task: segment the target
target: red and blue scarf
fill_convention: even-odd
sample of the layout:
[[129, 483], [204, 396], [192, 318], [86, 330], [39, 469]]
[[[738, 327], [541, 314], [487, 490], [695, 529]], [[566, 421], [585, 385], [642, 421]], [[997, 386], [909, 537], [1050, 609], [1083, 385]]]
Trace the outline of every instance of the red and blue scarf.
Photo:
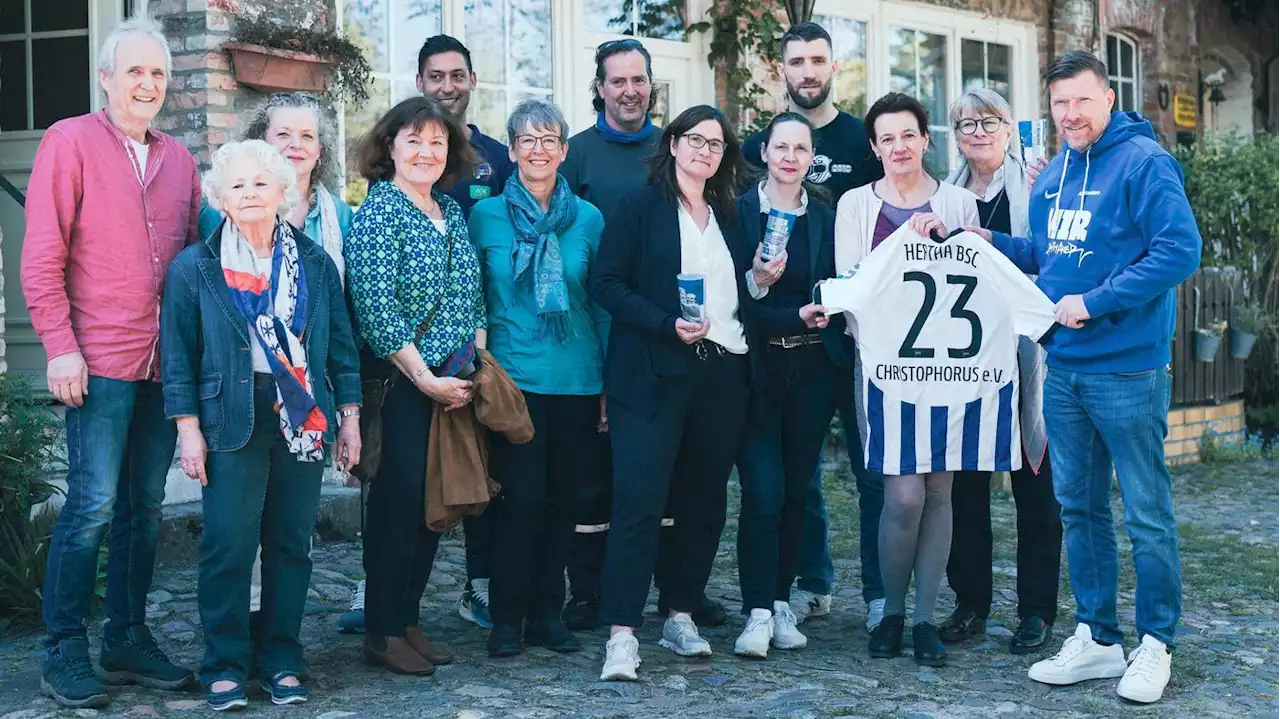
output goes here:
[[224, 222], [220, 255], [225, 280], [236, 308], [247, 321], [264, 351], [276, 385], [281, 430], [291, 452], [301, 461], [320, 461], [324, 453], [323, 437], [327, 427], [326, 417], [316, 401], [302, 338], [305, 327], [309, 300], [307, 285], [292, 233], [279, 218], [276, 223], [270, 274], [258, 274], [254, 260], [255, 250], [230, 221]]

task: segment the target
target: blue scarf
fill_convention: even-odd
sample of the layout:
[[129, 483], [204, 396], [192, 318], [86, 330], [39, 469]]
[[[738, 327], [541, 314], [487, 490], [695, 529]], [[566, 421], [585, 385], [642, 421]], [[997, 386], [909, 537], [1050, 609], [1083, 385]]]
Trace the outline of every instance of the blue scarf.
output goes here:
[[532, 284], [538, 315], [537, 337], [550, 336], [562, 344], [568, 335], [569, 301], [558, 235], [569, 229], [575, 221], [578, 208], [577, 199], [564, 178], [558, 175], [549, 203], [549, 211], [545, 213], [519, 179], [519, 173], [513, 173], [505, 184], [503, 195], [515, 232], [513, 255], [513, 280], [517, 289], [523, 283]]
[[633, 132], [622, 132], [615, 129], [606, 122], [605, 114], [602, 110], [597, 116], [596, 127], [608, 142], [623, 144], [636, 144], [646, 141], [656, 129], [653, 124], [650, 116], [646, 114], [644, 126], [640, 130]]

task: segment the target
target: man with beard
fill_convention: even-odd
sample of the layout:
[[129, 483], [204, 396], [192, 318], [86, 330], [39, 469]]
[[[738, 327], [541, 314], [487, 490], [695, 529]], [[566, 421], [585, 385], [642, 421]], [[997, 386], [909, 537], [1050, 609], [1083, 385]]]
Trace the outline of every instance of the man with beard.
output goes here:
[[[648, 183], [649, 171], [647, 160], [654, 154], [661, 134], [649, 116], [655, 101], [650, 54], [637, 39], [622, 39], [605, 42], [596, 49], [596, 77], [592, 87], [593, 107], [598, 112], [595, 124], [569, 139], [567, 157], [560, 170], [574, 193], [596, 206], [608, 221], [621, 196]], [[599, 475], [583, 479], [577, 497], [574, 539], [568, 568], [571, 596], [562, 616], [567, 627], [578, 632], [598, 628], [600, 577], [611, 513], [611, 483], [607, 420], [601, 420], [599, 443], [582, 451], [598, 452]], [[716, 626], [728, 621], [722, 605], [705, 597], [692, 618], [698, 626]], [[672, 561], [666, 550], [671, 543], [664, 541], [660, 547], [654, 583], [663, 586], [664, 567]], [[660, 591], [659, 610], [665, 617], [667, 609]]]
[[[863, 121], [835, 107], [832, 86], [837, 67], [832, 58], [832, 41], [828, 32], [817, 23], [805, 22], [790, 28], [780, 39], [781, 62], [778, 71], [785, 81], [790, 110], [804, 115], [813, 125], [814, 159], [806, 180], [829, 194], [826, 200], [833, 208], [845, 192], [882, 178], [884, 166], [875, 158], [866, 134]], [[883, 476], [866, 471], [853, 408], [853, 392], [843, 393], [838, 406], [859, 495], [862, 594], [867, 607], [866, 629], [872, 632], [883, 616], [884, 593], [879, 571], [878, 530], [883, 501]], [[834, 573], [829, 547], [827, 515], [819, 468], [806, 498], [804, 538], [797, 564], [797, 591], [792, 593], [791, 608], [799, 620], [829, 614]], [[761, 165], [762, 133], [756, 133], [744, 143], [743, 158], [757, 168]]]

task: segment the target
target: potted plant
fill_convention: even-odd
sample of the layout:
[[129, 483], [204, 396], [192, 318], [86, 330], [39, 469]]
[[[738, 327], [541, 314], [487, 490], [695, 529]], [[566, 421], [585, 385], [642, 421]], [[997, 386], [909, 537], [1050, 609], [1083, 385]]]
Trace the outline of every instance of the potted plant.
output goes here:
[[1229, 324], [1226, 320], [1214, 322], [1205, 327], [1195, 328], [1195, 343], [1194, 347], [1196, 360], [1203, 362], [1213, 362], [1220, 346], [1223, 334]]
[[289, 91], [303, 91], [328, 94], [333, 99], [343, 99], [358, 104], [368, 99], [367, 85], [373, 69], [361, 50], [349, 40], [332, 32], [283, 27], [262, 18], [238, 20], [233, 40], [222, 45], [230, 53], [236, 78], [239, 83], [266, 92]]
[[1246, 359], [1251, 352], [1257, 336], [1266, 325], [1266, 316], [1259, 305], [1252, 303], [1247, 303], [1236, 307], [1230, 324], [1229, 347], [1229, 353], [1231, 357], [1239, 359]]

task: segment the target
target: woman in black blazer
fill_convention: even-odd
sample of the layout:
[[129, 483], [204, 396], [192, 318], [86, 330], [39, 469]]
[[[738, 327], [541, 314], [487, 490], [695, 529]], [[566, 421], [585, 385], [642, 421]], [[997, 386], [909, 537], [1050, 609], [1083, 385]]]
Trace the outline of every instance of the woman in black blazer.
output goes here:
[[[747, 623], [735, 645], [735, 654], [764, 658], [769, 648], [798, 649], [808, 644], [788, 603], [803, 532], [805, 496], [813, 477], [839, 392], [849, 392], [849, 360], [841, 316], [828, 321], [823, 308], [811, 302], [811, 288], [820, 280], [834, 276], [834, 210], [808, 195], [802, 183], [814, 156], [813, 127], [804, 116], [789, 112], [777, 115], [764, 131], [760, 152], [767, 176], [737, 199], [737, 209], [747, 242], [761, 261], [766, 254], [772, 261], [756, 264], [754, 282], [768, 294], [754, 301], [760, 339], [760, 359], [764, 380], [753, 393], [745, 440], [738, 457], [742, 501], [738, 534], [740, 584]], [[785, 249], [778, 247], [780, 238], [785, 238]]]
[[[706, 105], [687, 109], [665, 128], [652, 162], [649, 184], [624, 196], [607, 223], [597, 252], [592, 298], [612, 316], [604, 377], [613, 455], [613, 513], [602, 577], [601, 621], [612, 626], [601, 678], [634, 680], [640, 660], [633, 628], [641, 626], [665, 507], [675, 522], [669, 533], [675, 565], [666, 569], [663, 590], [670, 608], [660, 644], [684, 656], [710, 655], [710, 645], [699, 635], [690, 615], [702, 598], [725, 521], [727, 480], [740, 447], [747, 415], [754, 353], [755, 320], [746, 281], [753, 260], [742, 234], [733, 202], [742, 163], [739, 141], [720, 112]], [[677, 274], [698, 272], [706, 276], [704, 323], [683, 320]]]

